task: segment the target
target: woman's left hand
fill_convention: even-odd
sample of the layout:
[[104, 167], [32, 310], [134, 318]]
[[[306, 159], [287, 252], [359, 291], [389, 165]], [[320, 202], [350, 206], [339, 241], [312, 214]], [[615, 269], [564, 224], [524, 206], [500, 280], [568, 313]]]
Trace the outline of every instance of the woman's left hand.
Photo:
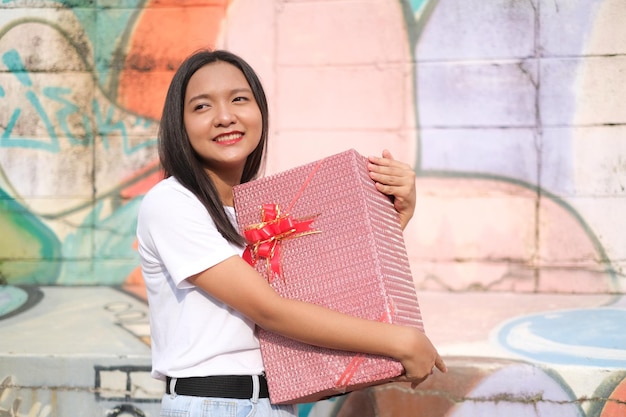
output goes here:
[[404, 229], [412, 217], [414, 213], [416, 202], [415, 173], [409, 165], [395, 160], [389, 151], [385, 149], [382, 153], [382, 157], [376, 157], [372, 156], [368, 157], [369, 161], [368, 167], [370, 176], [375, 182], [376, 188], [383, 193], [392, 196], [395, 209], [399, 214], [401, 227]]

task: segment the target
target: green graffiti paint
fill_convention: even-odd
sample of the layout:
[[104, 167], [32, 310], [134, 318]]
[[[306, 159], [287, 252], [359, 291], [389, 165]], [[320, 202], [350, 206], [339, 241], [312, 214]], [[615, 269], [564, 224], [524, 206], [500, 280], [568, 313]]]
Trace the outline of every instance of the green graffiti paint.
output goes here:
[[55, 283], [60, 271], [60, 243], [56, 236], [50, 229], [18, 202], [0, 189], [0, 258], [4, 260], [1, 267], [1, 272], [9, 284]]
[[[141, 198], [136, 198], [119, 206], [109, 214], [103, 214], [105, 206], [111, 202], [99, 201], [92, 207], [92, 211], [86, 216], [83, 224], [79, 225], [74, 232], [68, 235], [63, 242], [63, 250], [64, 259], [63, 270], [58, 283], [74, 285], [91, 285], [96, 283], [102, 285], [121, 285], [128, 276], [139, 264], [139, 256], [134, 248], [136, 223], [137, 215]], [[92, 256], [92, 262], [74, 262], [69, 259], [84, 259], [88, 256]], [[85, 247], [93, 251], [93, 256], [85, 252]]]

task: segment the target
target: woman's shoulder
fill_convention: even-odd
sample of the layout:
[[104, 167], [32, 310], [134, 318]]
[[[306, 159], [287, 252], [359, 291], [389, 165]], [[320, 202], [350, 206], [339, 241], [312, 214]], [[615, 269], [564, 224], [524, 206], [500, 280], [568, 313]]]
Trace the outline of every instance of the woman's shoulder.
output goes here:
[[174, 198], [177, 196], [194, 197], [193, 193], [184, 187], [175, 177], [171, 176], [164, 179], [155, 184], [144, 196], [144, 200], [149, 199], [165, 199]]
[[162, 180], [156, 184], [145, 194], [141, 203], [141, 208], [143, 212], [152, 208], [159, 211], [165, 211], [183, 206], [188, 206], [194, 202], [199, 202], [196, 196], [179, 182], [175, 177], [169, 177]]

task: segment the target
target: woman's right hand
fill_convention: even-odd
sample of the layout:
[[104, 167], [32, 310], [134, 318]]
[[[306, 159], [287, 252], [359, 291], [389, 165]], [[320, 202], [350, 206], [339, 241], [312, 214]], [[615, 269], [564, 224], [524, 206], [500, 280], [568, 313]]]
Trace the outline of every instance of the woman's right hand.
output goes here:
[[419, 330], [411, 328], [405, 328], [404, 330], [410, 333], [407, 338], [407, 342], [404, 346], [404, 352], [397, 358], [403, 365], [405, 372], [401, 377], [397, 378], [397, 381], [404, 382], [411, 382], [413, 388], [430, 376], [434, 372], [435, 368], [442, 372], [447, 372], [447, 368], [443, 360], [427, 336]]

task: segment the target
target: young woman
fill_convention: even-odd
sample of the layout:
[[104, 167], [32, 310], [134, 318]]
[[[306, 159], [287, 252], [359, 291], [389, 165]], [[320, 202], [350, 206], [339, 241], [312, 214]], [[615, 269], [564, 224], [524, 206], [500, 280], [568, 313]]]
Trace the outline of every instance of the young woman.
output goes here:
[[[166, 381], [166, 392], [162, 401], [162, 416], [294, 416], [295, 406], [275, 406], [269, 402], [258, 340], [254, 332], [256, 325], [306, 343], [337, 349], [388, 356], [399, 360], [405, 368], [404, 380], [419, 383], [436, 367], [445, 372], [445, 365], [427, 337], [416, 329], [355, 318], [311, 304], [283, 298], [277, 295], [261, 275], [240, 257], [245, 245], [237, 230], [233, 202], [232, 186], [255, 179], [264, 158], [268, 133], [268, 109], [262, 86], [253, 69], [241, 58], [226, 51], [199, 51], [188, 58], [176, 72], [167, 94], [159, 132], [159, 156], [166, 177], [145, 195], [139, 214], [137, 233], [143, 274], [147, 287], [151, 321], [153, 376]], [[415, 206], [414, 175], [409, 166], [395, 161], [386, 150], [381, 158], [370, 157], [370, 174], [380, 191], [393, 196], [403, 228], [411, 217]]]

